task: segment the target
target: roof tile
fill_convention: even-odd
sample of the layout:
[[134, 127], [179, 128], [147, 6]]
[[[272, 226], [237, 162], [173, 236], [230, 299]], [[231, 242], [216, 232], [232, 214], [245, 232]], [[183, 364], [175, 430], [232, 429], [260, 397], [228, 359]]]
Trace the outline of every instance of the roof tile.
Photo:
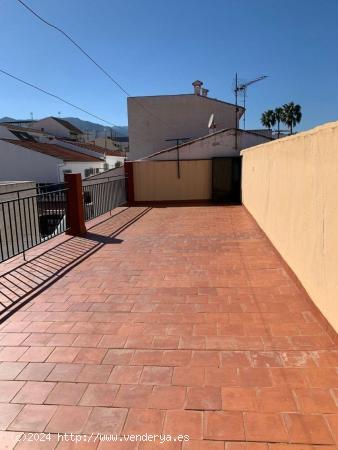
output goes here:
[[15, 140], [7, 139], [0, 139], [2, 140], [18, 146], [24, 147], [29, 149], [35, 151], [57, 158], [61, 159], [65, 161], [86, 162], [99, 162], [103, 160], [98, 157], [96, 157], [78, 152], [74, 150], [67, 149], [55, 144], [43, 143], [32, 141]]

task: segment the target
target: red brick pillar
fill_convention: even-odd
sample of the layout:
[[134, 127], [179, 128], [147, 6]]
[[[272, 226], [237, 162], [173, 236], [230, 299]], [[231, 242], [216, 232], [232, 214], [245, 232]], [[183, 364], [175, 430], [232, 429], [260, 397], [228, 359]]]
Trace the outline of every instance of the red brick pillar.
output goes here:
[[65, 233], [70, 235], [77, 236], [82, 235], [86, 233], [86, 229], [84, 215], [83, 195], [82, 190], [82, 180], [80, 174], [64, 174], [64, 180], [67, 185], [67, 215], [68, 225], [69, 229]]
[[133, 162], [131, 161], [126, 161], [124, 164], [125, 171], [125, 175], [127, 178], [127, 198], [128, 204], [133, 204], [134, 202], [134, 189], [133, 170]]

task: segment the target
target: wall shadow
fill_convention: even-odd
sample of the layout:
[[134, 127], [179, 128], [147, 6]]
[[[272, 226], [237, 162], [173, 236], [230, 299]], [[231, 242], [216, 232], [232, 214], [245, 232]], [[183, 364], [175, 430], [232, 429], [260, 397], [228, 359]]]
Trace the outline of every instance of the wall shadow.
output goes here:
[[76, 266], [107, 244], [111, 245], [120, 244], [124, 241], [117, 238], [118, 235], [142, 218], [146, 214], [150, 211], [151, 207], [135, 207], [133, 208], [128, 208], [105, 220], [93, 226], [85, 235], [77, 237], [72, 237], [66, 241], [56, 245], [52, 248], [8, 271], [0, 275], [0, 324], [4, 321], [11, 315], [46, 289]]

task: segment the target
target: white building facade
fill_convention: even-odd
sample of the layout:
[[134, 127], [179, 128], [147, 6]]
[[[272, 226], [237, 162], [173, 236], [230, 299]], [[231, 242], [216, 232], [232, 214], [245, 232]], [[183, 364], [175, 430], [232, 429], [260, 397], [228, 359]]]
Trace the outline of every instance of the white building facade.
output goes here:
[[102, 173], [124, 163], [123, 153], [104, 149], [99, 147], [62, 139], [42, 133], [32, 133], [26, 129], [12, 130], [4, 126], [0, 126], [0, 180], [8, 180], [12, 181], [31, 180], [40, 183], [56, 183], [63, 182], [65, 173], [80, 173], [82, 178]]
[[63, 164], [63, 160], [59, 158], [34, 151], [12, 143], [0, 140], [0, 180], [21, 181], [30, 181], [32, 180], [38, 183], [56, 183], [60, 182], [60, 169]]
[[190, 94], [135, 97], [128, 97], [129, 159], [133, 160], [140, 159], [166, 148], [174, 144], [165, 140], [169, 139], [184, 138], [195, 139], [207, 135], [209, 131], [209, 120], [212, 114], [214, 115], [213, 126], [213, 131], [231, 128], [238, 128], [239, 120], [245, 110], [241, 106], [237, 107], [233, 104], [216, 99], [207, 96], [207, 90], [202, 88], [203, 83], [197, 80], [194, 84], [194, 93]]

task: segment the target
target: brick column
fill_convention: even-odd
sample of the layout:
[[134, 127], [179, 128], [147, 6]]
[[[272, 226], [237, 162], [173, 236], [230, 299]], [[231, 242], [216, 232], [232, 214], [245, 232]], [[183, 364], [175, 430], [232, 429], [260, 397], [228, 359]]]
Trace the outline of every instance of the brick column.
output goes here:
[[68, 226], [69, 228], [66, 232], [66, 234], [76, 236], [82, 235], [86, 233], [86, 229], [84, 217], [84, 210], [82, 188], [82, 180], [80, 174], [64, 174], [64, 180], [67, 185], [67, 214]]
[[131, 161], [126, 161], [124, 164], [125, 171], [125, 175], [127, 178], [127, 198], [128, 204], [132, 204], [134, 201], [134, 189], [133, 170], [133, 162]]

